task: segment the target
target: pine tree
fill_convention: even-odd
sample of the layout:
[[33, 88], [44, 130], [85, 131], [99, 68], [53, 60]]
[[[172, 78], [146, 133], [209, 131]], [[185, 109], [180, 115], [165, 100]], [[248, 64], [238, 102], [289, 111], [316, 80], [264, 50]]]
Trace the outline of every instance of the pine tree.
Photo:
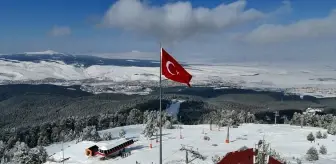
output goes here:
[[2, 158], [6, 147], [5, 148], [5, 144], [1, 139], [0, 142], [0, 161], [1, 159]]
[[290, 122], [291, 125], [300, 125], [300, 117], [298, 113], [296, 111], [293, 115], [293, 116]]
[[320, 148], [319, 152], [321, 152], [319, 153], [324, 155], [327, 154], [327, 150], [325, 146], [323, 144]]
[[102, 139], [106, 141], [112, 140], [113, 138], [113, 136], [111, 132], [106, 132], [105, 134], [104, 132]]
[[316, 132], [316, 137], [317, 139], [321, 139], [323, 137], [321, 131], [317, 131], [319, 132]]
[[317, 149], [315, 147], [311, 147], [307, 152], [306, 155], [306, 159], [309, 161], [315, 161], [319, 159], [319, 155]]
[[173, 127], [170, 121], [168, 120], [167, 120], [164, 125], [164, 128], [169, 129], [173, 129]]
[[324, 135], [322, 137], [323, 139], [327, 139], [328, 135], [326, 132], [322, 134]]
[[308, 134], [307, 139], [307, 140], [311, 142], [315, 140], [315, 138], [312, 132]]
[[80, 135], [80, 140], [85, 141], [83, 140], [90, 141], [100, 141], [102, 140], [97, 131], [95, 126], [89, 126], [85, 128], [84, 128], [81, 134]]
[[336, 135], [336, 119], [334, 119], [332, 123], [328, 126], [327, 133], [332, 135]]
[[21, 142], [17, 142], [12, 149], [9, 150], [5, 152], [4, 156], [5, 156], [2, 161], [2, 162], [7, 163], [20, 164], [41, 163], [45, 163], [48, 155], [45, 149], [46, 148], [44, 148], [40, 146], [30, 149], [25, 143]]
[[119, 137], [121, 138], [125, 138], [126, 132], [124, 129], [121, 129], [119, 132]]
[[154, 134], [155, 133], [156, 121], [154, 112], [149, 112], [147, 116], [145, 128], [143, 132], [144, 136], [148, 138], [151, 138]]
[[137, 109], [132, 109], [127, 117], [127, 124], [130, 125], [142, 123], [140, 122], [143, 120], [141, 111]]

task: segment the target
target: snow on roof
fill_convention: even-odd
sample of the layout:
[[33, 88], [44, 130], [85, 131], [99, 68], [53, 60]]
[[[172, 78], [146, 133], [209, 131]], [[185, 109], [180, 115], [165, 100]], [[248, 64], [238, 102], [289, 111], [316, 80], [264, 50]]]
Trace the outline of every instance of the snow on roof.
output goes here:
[[120, 139], [118, 140], [113, 140], [113, 142], [111, 141], [105, 142], [105, 141], [97, 143], [97, 147], [98, 146], [100, 150], [108, 150], [113, 148], [128, 141], [129, 140], [124, 139]]

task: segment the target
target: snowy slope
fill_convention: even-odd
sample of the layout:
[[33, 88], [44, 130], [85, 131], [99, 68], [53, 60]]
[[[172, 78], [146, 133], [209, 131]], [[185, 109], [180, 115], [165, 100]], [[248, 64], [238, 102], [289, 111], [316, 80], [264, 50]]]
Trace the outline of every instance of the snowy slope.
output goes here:
[[52, 50], [46, 50], [46, 51], [32, 52], [26, 52], [23, 54], [32, 55], [50, 55], [59, 54], [63, 54]]
[[[287, 159], [292, 161], [292, 157], [303, 158], [307, 150], [312, 146], [319, 148], [318, 144], [327, 146], [328, 155], [320, 155], [320, 159], [315, 164], [336, 164], [336, 149], [335, 144], [336, 136], [330, 136], [326, 139], [318, 139], [314, 144], [306, 140], [306, 136], [311, 132], [315, 133], [319, 130], [324, 131], [323, 129], [307, 127], [301, 128], [297, 126], [283, 125], [271, 125], [249, 124], [245, 124], [237, 128], [231, 128], [230, 133], [230, 137], [231, 143], [225, 144], [226, 131], [226, 127], [222, 127], [219, 132], [217, 129], [213, 131], [209, 131], [209, 125], [197, 125], [183, 126], [182, 133], [184, 139], [179, 139], [179, 129], [163, 129], [163, 157], [164, 163], [184, 163], [176, 161], [182, 161], [185, 157], [185, 152], [179, 151], [181, 144], [191, 146], [207, 157], [206, 161], [195, 160], [195, 163], [212, 163], [211, 158], [215, 154], [223, 156], [228, 152], [237, 150], [243, 146], [252, 147], [263, 137], [271, 144], [271, 148], [274, 149]], [[89, 158], [84, 155], [84, 149], [95, 144], [94, 142], [84, 141], [77, 144], [73, 143], [64, 143], [70, 147], [65, 148], [65, 158], [70, 157], [66, 164], [94, 164], [112, 163], [119, 164], [134, 164], [136, 160], [142, 164], [148, 164], [153, 162], [157, 164], [159, 160], [159, 146], [153, 139], [153, 149], [148, 148], [150, 142], [140, 135], [144, 125], [132, 125], [134, 126], [119, 127], [99, 132], [102, 133], [109, 131], [117, 135], [121, 128], [126, 129], [126, 137], [135, 137], [140, 140], [128, 148], [132, 151], [132, 155], [126, 158], [117, 158], [106, 161], [99, 161], [97, 157], [93, 157]], [[60, 159], [62, 155], [60, 151], [61, 147], [59, 143], [46, 147], [49, 154], [57, 153], [52, 156], [56, 159]], [[202, 134], [203, 129], [210, 138], [210, 141], [203, 140], [204, 133]], [[219, 146], [211, 146], [216, 143]], [[53, 164], [51, 161], [46, 164]], [[116, 142], [112, 139], [111, 143]], [[303, 163], [311, 164], [305, 161]]]
[[[249, 88], [255, 88], [286, 89], [288, 92], [321, 97], [336, 97], [336, 72], [334, 68], [327, 67], [297, 66], [255, 65], [245, 65], [241, 64], [231, 65], [224, 64], [222, 65], [192, 65], [185, 67], [193, 76], [192, 85], [202, 85], [211, 86], [216, 85], [237, 86]], [[66, 64], [60, 61], [49, 62], [45, 61], [38, 62], [20, 61], [20, 62], [0, 60], [0, 84], [6, 81], [21, 81], [42, 80], [50, 78], [76, 81], [80, 84], [84, 79], [96, 79], [95, 83], [103, 82], [109, 84], [113, 84], [119, 82], [135, 82], [139, 84], [148, 84], [156, 86], [159, 78], [159, 67], [153, 67], [120, 66], [106, 65], [94, 65], [87, 67], [80, 67], [73, 65]]]

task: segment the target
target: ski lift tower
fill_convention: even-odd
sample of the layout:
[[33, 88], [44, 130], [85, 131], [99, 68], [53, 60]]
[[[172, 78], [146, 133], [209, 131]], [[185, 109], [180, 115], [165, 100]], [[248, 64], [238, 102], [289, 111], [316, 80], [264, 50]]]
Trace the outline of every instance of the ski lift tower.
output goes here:
[[274, 112], [275, 120], [275, 126], [277, 123], [277, 117], [279, 116], [279, 112], [277, 111]]

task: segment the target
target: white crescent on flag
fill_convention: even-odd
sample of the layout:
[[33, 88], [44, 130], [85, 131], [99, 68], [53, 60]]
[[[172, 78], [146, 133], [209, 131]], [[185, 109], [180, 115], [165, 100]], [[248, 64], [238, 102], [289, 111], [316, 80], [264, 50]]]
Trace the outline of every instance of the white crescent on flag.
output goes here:
[[[173, 65], [174, 69], [175, 67], [175, 66], [171, 61], [167, 61], [166, 66], [168, 72], [172, 75], [177, 75], [173, 73], [172, 73], [169, 68], [169, 65]], [[177, 74], [178, 74], [178, 73], [176, 70]]]

